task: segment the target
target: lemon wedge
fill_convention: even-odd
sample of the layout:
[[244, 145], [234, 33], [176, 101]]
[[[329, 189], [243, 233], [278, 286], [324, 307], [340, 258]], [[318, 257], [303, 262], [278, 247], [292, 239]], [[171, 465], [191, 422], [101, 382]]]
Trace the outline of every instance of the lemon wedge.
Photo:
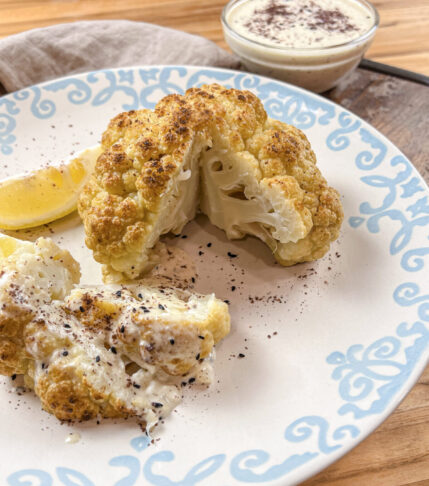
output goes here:
[[32, 243], [27, 241], [17, 239], [6, 235], [0, 234], [0, 260], [8, 257], [21, 247], [28, 246], [32, 246]]
[[78, 196], [93, 170], [97, 159], [101, 152], [101, 146], [85, 150], [67, 164], [57, 167], [49, 166], [19, 177], [13, 177], [0, 181], [0, 229], [15, 230], [38, 226], [58, 219], [76, 210]]

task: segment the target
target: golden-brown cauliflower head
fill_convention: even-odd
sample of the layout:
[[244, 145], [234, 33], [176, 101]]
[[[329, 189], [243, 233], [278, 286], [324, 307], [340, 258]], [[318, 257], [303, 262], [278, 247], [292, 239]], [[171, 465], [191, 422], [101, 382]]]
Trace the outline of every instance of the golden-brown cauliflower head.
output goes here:
[[104, 273], [107, 279], [135, 278], [149, 269], [155, 258], [154, 247], [160, 236], [168, 232], [180, 232], [184, 225], [193, 218], [199, 206], [213, 224], [224, 230], [229, 238], [240, 238], [247, 234], [255, 235], [266, 243], [283, 266], [319, 258], [328, 251], [330, 243], [338, 237], [343, 215], [338, 193], [328, 186], [316, 165], [316, 158], [305, 135], [295, 127], [268, 118], [260, 100], [250, 92], [224, 88], [214, 84], [188, 90], [184, 95], [168, 95], [159, 102], [154, 111], [144, 110], [122, 113], [112, 120], [102, 139], [103, 152], [97, 162], [94, 175], [80, 196], [79, 211], [85, 226], [87, 246], [93, 250], [95, 259], [105, 265]]

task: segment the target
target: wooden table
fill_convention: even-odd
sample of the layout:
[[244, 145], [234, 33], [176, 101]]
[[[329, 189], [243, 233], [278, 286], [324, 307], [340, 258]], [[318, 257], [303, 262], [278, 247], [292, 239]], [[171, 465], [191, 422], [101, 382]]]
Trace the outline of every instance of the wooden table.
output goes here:
[[[332, 486], [397, 486], [402, 485], [429, 486], [429, 367], [417, 384], [395, 412], [368, 438], [342, 459], [309, 481], [305, 482], [305, 486], [327, 485]], [[31, 28], [80, 19], [102, 19], [123, 18], [153, 22], [206, 36], [225, 48], [219, 21], [220, 10], [225, 2], [220, 0], [85, 0], [72, 0], [52, 1], [34, 0], [18, 1], [0, 0], [0, 37]], [[338, 87], [325, 95], [368, 121], [388, 137], [412, 160], [425, 179], [429, 182], [429, 88], [407, 81], [359, 69], [347, 80]], [[371, 59], [392, 64], [429, 75], [429, 0], [373, 0], [382, 15], [381, 27], [368, 54]]]

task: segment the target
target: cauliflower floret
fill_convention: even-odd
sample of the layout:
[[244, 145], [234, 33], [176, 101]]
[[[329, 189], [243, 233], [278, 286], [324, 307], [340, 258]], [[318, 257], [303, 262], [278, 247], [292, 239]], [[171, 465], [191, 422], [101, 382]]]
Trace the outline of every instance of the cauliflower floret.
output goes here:
[[197, 377], [208, 364], [206, 359], [212, 355], [214, 345], [229, 333], [230, 325], [228, 306], [213, 295], [200, 295], [183, 289], [179, 290], [166, 286], [164, 281], [138, 282], [128, 287], [88, 286], [81, 288], [75, 286], [79, 280], [79, 267], [68, 252], [60, 250], [51, 240], [41, 238], [35, 243], [19, 243], [10, 237], [0, 263], [0, 373], [5, 375], [24, 374], [25, 383], [39, 396], [44, 409], [62, 420], [86, 420], [97, 416], [110, 417], [137, 417], [139, 421], [150, 427], [162, 416], [166, 416], [180, 401], [179, 383]]
[[170, 231], [177, 232], [195, 215], [198, 205], [214, 224], [225, 230], [229, 238], [240, 238], [247, 234], [255, 235], [268, 244], [277, 259], [283, 266], [319, 258], [329, 249], [330, 242], [338, 237], [343, 215], [338, 193], [329, 187], [316, 166], [315, 156], [304, 134], [292, 126], [268, 118], [260, 100], [250, 92], [224, 88], [215, 84], [187, 90], [186, 95], [168, 95], [159, 102], [154, 111], [144, 110], [122, 113], [112, 120], [102, 139], [103, 153], [98, 159], [95, 175], [80, 197], [79, 210], [85, 226], [87, 246], [93, 250], [95, 259], [105, 265], [103, 274], [108, 281], [135, 278], [147, 271], [156, 259], [155, 245], [161, 235]]

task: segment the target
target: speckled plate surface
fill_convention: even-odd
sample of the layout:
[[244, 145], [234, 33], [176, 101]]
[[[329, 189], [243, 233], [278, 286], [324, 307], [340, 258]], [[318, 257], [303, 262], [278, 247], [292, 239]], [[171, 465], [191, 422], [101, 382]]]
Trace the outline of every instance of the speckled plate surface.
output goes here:
[[[427, 269], [429, 252], [429, 191], [419, 174], [397, 148], [362, 120], [325, 99], [286, 84], [245, 73], [194, 67], [151, 66], [102, 71], [52, 81], [0, 98], [0, 177], [68, 159], [74, 152], [97, 143], [110, 118], [120, 111], [153, 106], [162, 96], [211, 81], [255, 92], [263, 101], [269, 115], [303, 128], [315, 149], [322, 172], [343, 197], [345, 217], [341, 236], [327, 256], [318, 262], [285, 268], [276, 265], [268, 249], [254, 238], [231, 242], [202, 215], [183, 229], [187, 238], [166, 238], [167, 243], [183, 247], [195, 260], [199, 275], [197, 289], [230, 301], [232, 332], [217, 348], [216, 378], [210, 389], [187, 388], [183, 404], [155, 431], [152, 445], [132, 421], [63, 425], [42, 410], [33, 393], [18, 394], [9, 379], [0, 378], [0, 451], [0, 484], [12, 486], [121, 486], [144, 485], [167, 486], [233, 486], [249, 483], [281, 486], [298, 483], [325, 467], [352, 448], [388, 416], [413, 385], [427, 362], [429, 343], [429, 282]], [[82, 265], [84, 282], [100, 282], [100, 270], [83, 243], [83, 228], [76, 213], [42, 229], [20, 232], [19, 236], [30, 240], [45, 234], [72, 252]], [[64, 442], [70, 432], [78, 432], [82, 439], [73, 445]], [[228, 251], [238, 256], [230, 259]]]

